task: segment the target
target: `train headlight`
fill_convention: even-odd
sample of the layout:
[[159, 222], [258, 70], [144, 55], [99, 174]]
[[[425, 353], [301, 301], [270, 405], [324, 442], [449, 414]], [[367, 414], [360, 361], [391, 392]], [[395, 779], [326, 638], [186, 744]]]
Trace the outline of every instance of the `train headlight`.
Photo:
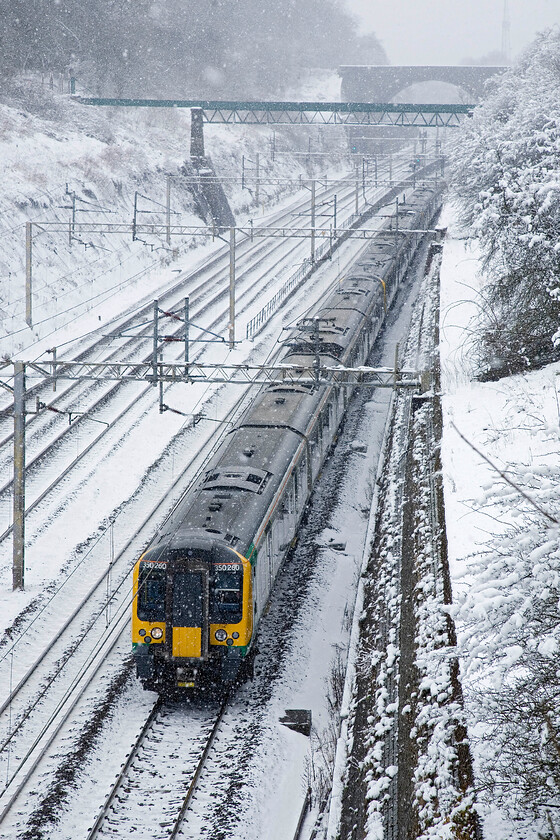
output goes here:
[[240, 634], [236, 631], [232, 633], [232, 638], [237, 640], [238, 639]]
[[215, 631], [215, 636], [216, 640], [222, 642], [226, 640], [227, 638], [227, 632], [223, 629], [221, 628]]
[[151, 635], [153, 639], [157, 640], [161, 639], [163, 635], [163, 631], [162, 628], [156, 627], [151, 630]]

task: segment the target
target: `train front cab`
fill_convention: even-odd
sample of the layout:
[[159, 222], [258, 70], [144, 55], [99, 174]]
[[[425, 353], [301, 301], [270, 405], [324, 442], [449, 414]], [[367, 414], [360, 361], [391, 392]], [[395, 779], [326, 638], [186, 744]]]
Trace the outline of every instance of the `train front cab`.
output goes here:
[[202, 549], [168, 550], [157, 548], [147, 551], [135, 566], [133, 580], [132, 643], [137, 672], [145, 687], [164, 693], [177, 688], [191, 689], [207, 681], [230, 683], [235, 680], [250, 645], [253, 630], [252, 577], [251, 565], [245, 557], [229, 547], [215, 544]]

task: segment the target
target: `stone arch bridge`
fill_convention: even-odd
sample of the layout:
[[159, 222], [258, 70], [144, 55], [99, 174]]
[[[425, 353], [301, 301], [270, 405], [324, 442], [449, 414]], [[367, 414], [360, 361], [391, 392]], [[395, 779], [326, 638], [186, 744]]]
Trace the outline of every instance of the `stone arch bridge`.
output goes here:
[[373, 65], [369, 66], [343, 66], [339, 68], [339, 74], [342, 78], [341, 93], [342, 100], [348, 102], [357, 102], [388, 103], [400, 92], [411, 85], [423, 82], [443, 82], [461, 87], [471, 98], [469, 102], [474, 103], [483, 96], [485, 83], [489, 78], [506, 70], [506, 66], [408, 66]]

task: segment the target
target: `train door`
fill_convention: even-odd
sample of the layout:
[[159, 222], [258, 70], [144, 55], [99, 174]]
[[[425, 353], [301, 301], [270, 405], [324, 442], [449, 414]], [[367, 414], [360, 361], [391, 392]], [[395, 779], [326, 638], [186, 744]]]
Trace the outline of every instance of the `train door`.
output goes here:
[[269, 582], [268, 587], [269, 591], [270, 591], [274, 577], [274, 560], [273, 539], [272, 528], [270, 524], [266, 528], [265, 534], [266, 540], [266, 550], [268, 565], [268, 578]]
[[189, 658], [204, 659], [208, 657], [209, 631], [209, 572], [206, 564], [195, 561], [184, 561], [180, 560], [168, 565], [166, 611], [166, 642], [170, 658]]

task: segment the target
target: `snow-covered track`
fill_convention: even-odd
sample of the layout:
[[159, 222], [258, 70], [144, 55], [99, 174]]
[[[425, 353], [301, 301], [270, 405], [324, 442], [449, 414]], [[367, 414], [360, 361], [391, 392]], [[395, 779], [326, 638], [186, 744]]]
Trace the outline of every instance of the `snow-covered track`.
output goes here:
[[[73, 388], [67, 388], [55, 401], [48, 404], [50, 411], [29, 420], [27, 426], [27, 445], [28, 455], [26, 473], [27, 516], [43, 501], [72, 470], [88, 459], [90, 452], [119, 429], [124, 429], [122, 435], [127, 435], [126, 426], [139, 422], [138, 409], [144, 399], [151, 408], [157, 400], [152, 387], [126, 383], [88, 383], [85, 388], [79, 383], [73, 383]], [[260, 269], [261, 261], [266, 258], [268, 265], [265, 274], [273, 274], [280, 265], [286, 263], [286, 249], [280, 240], [274, 240], [273, 249], [280, 254], [271, 262], [271, 250], [267, 250], [264, 257], [262, 245], [248, 268], [244, 269], [241, 261], [238, 287], [237, 308], [240, 316], [251, 310], [261, 298], [266, 286], [251, 279]], [[197, 285], [191, 311], [193, 319], [200, 322], [216, 306], [223, 307], [218, 316], [210, 317], [205, 328], [215, 332], [224, 330], [227, 323], [227, 289], [220, 279], [212, 281], [216, 291], [210, 292], [210, 281], [205, 274]], [[88, 352], [87, 358], [131, 360], [145, 361], [151, 357], [152, 332], [149, 326], [143, 328], [144, 341], [140, 343], [135, 339], [116, 351], [107, 347], [106, 337]], [[10, 535], [12, 478], [0, 490], [0, 511], [4, 525], [0, 538], [0, 543]], [[170, 310], [180, 304], [185, 288], [176, 286], [161, 302], [161, 307]], [[0, 445], [0, 460], [4, 451], [4, 464], [7, 473], [11, 459], [10, 440], [6, 437], [4, 449]], [[76, 404], [75, 392], [79, 392], [79, 407], [81, 415], [69, 426], [66, 419]], [[134, 322], [142, 324], [151, 312], [149, 307], [140, 312]], [[180, 338], [181, 326], [170, 331], [170, 338]], [[351, 206], [353, 199], [346, 186], [346, 198]], [[130, 320], [125, 323], [127, 331], [133, 325]], [[122, 323], [113, 333], [123, 332]], [[54, 459], [55, 467], [52, 471], [49, 465]], [[293, 252], [289, 251], [289, 259], [294, 260]], [[74, 453], [79, 440], [79, 454]], [[192, 358], [200, 358], [202, 350]]]
[[[128, 646], [128, 627], [131, 598], [131, 571], [134, 561], [170, 508], [171, 500], [182, 496], [192, 479], [197, 467], [204, 462], [216, 441], [211, 436], [191, 460], [185, 462], [184, 468], [172, 487], [156, 481], [161, 493], [147, 515], [141, 504], [135, 512], [132, 502], [127, 519], [133, 532], [122, 549], [90, 587], [91, 580], [102, 563], [91, 557], [89, 567], [82, 568], [79, 582], [70, 575], [46, 603], [37, 617], [0, 657], [0, 682], [8, 692], [0, 708], [0, 751], [6, 783], [0, 794], [1, 822], [39, 765], [65, 721], [71, 718], [81, 695], [98, 668], [104, 667], [104, 658], [120, 640]], [[237, 395], [233, 416], [242, 410], [249, 388]], [[167, 467], [162, 463], [161, 468], [163, 475]]]
[[[131, 358], [127, 354], [137, 353], [135, 342], [129, 341], [120, 345], [115, 352], [110, 344], [111, 340], [128, 330], [139, 329], [137, 335], [149, 337], [151, 332], [147, 322], [151, 320], [153, 313], [153, 300], [149, 300], [128, 314], [115, 319], [112, 326], [94, 332], [75, 342], [74, 359], [79, 362], [98, 360], [98, 354], [102, 354], [104, 361], [117, 357], [124, 360]], [[162, 308], [171, 309], [179, 304], [187, 294], [204, 298], [212, 289], [212, 283], [221, 271], [222, 279], [226, 277], [229, 264], [229, 249], [222, 246], [218, 251], [207, 258], [199, 267], [189, 274], [183, 274], [162, 290], [159, 301]], [[236, 254], [239, 271], [244, 270], [246, 260], [249, 264], [264, 260], [270, 251], [270, 244], [266, 239], [257, 238], [253, 241], [245, 237], [237, 243]], [[65, 383], [63, 376], [64, 368], [61, 364], [59, 371], [58, 394], [54, 399], [52, 391], [53, 377], [47, 375], [44, 380], [29, 386], [26, 396], [46, 401], [55, 406], [63, 394], [73, 389], [76, 385]], [[269, 224], [288, 227], [293, 224], [293, 215], [307, 207], [308, 198], [299, 196], [291, 207], [271, 214]], [[10, 425], [11, 405], [6, 391], [2, 390], [0, 394], [0, 427], [3, 431], [0, 450], [12, 440], [13, 434]], [[350, 188], [342, 186], [341, 207], [344, 216], [344, 205], [351, 206]], [[30, 427], [36, 425], [39, 417], [31, 415], [27, 422]], [[337, 190], [336, 185], [331, 185], [325, 195], [329, 196]]]
[[[65, 418], [57, 424], [62, 427], [52, 440], [32, 458], [28, 460], [26, 470], [27, 496], [34, 498], [26, 507], [26, 517], [54, 490], [61, 481], [87, 457], [92, 449], [107, 437], [114, 436], [120, 441], [131, 425], [138, 422], [137, 416], [144, 402], [144, 413], [152, 409], [156, 400], [152, 384], [147, 385], [126, 382], [110, 385], [98, 383], [88, 385], [88, 392], [93, 394], [100, 389], [103, 394], [87, 407], [87, 415], [77, 419], [70, 428], [66, 422], [66, 413], [62, 407], [55, 410]], [[238, 310], [241, 315], [245, 308], [253, 305], [262, 293], [262, 289], [246, 284], [237, 299]], [[62, 461], [67, 465], [63, 468], [58, 467], [53, 480], [44, 487], [42, 474], [45, 460], [54, 454], [58, 464]], [[194, 317], [199, 318], [205, 314], [213, 304], [225, 302], [228, 292], [220, 288], [210, 301], [192, 309]], [[116, 404], [114, 408], [118, 413], [110, 418], [110, 422], [100, 420], [97, 426], [87, 426], [88, 420], [95, 420], [95, 414], [107, 417], [103, 412], [109, 405], [112, 399]], [[7, 503], [8, 515], [13, 481], [9, 480], [0, 490], [0, 504]], [[224, 328], [227, 316], [223, 311], [219, 316], [210, 321], [207, 328], [213, 331]], [[61, 449], [74, 447], [76, 435], [80, 437], [81, 448], [78, 456], [69, 451], [66, 461]], [[180, 339], [181, 327], [167, 332], [168, 337]], [[11, 524], [0, 535], [0, 543], [12, 533]], [[203, 350], [191, 354], [191, 361], [200, 360]], [[150, 354], [140, 357], [144, 363], [151, 358]], [[44, 433], [43, 428], [38, 434], [40, 442]], [[34, 478], [39, 484], [39, 491], [34, 486]], [[147, 343], [152, 341], [152, 335], [146, 337]], [[82, 439], [87, 433], [87, 443]], [[181, 360], [179, 354], [175, 360]]]
[[88, 689], [97, 669], [107, 667], [107, 663], [122, 637], [127, 634], [128, 624], [128, 614], [120, 615], [120, 621], [112, 627], [112, 631], [94, 651], [85, 668], [81, 670], [78, 679], [74, 679], [70, 685], [64, 687], [62, 695], [50, 713], [46, 722], [22, 746], [22, 754], [18, 757], [17, 768], [9, 770], [4, 788], [0, 793], [0, 826], [4, 823], [52, 749], [58, 736], [66, 725], [70, 723], [83, 696]]
[[[204, 289], [208, 290], [208, 278], [219, 270], [226, 271], [229, 261], [229, 250], [224, 247], [208, 258], [194, 271], [174, 281], [161, 293], [160, 304], [168, 309], [184, 299], [187, 283], [199, 282], [191, 291], [193, 295]], [[110, 331], [104, 335], [98, 330], [74, 342], [77, 352], [73, 353], [76, 361], [87, 361], [114, 337], [126, 330], [136, 327], [152, 317], [154, 301], [150, 300], [139, 308], [134, 308], [132, 314], [119, 317]], [[343, 220], [355, 210], [355, 189], [346, 182], [330, 184], [316, 199], [329, 201], [336, 193], [338, 201], [339, 219]], [[287, 228], [293, 225], [295, 216], [308, 214], [308, 203], [307, 192], [299, 196], [291, 207], [271, 213], [267, 225]], [[270, 242], [256, 236], [254, 241], [248, 238], [240, 239], [236, 247], [237, 260], [242, 260], [248, 256], [254, 258], [270, 252]], [[47, 376], [45, 380], [29, 387], [27, 393], [29, 397], [48, 397], [54, 405], [52, 392], [47, 391], [53, 385], [53, 377]], [[5, 423], [10, 421], [11, 407], [6, 391], [0, 390], [0, 427], [4, 428]], [[403, 154], [403, 160], [393, 167], [393, 181], [397, 185], [401, 177], [403, 185], [407, 180], [406, 158]], [[7, 427], [0, 443], [0, 450], [12, 437], [12, 431]], [[122, 358], [127, 348], [123, 344], [116, 353]], [[67, 390], [72, 386], [65, 385], [62, 376], [58, 387]], [[32, 415], [28, 422], [32, 426], [36, 419]], [[364, 205], [365, 197], [360, 197], [363, 212]], [[379, 188], [376, 194], [382, 195], [383, 189]], [[0, 372], [8, 365], [4, 364], [0, 368]], [[6, 378], [6, 374], [2, 373], [2, 378]], [[308, 251], [307, 245], [302, 249]], [[242, 262], [238, 267], [243, 268]]]
[[220, 704], [205, 702], [201, 704], [194, 702], [163, 703], [158, 700], [144, 725], [111, 789], [99, 814], [87, 836], [87, 840], [100, 837], [119, 838], [133, 834], [153, 840], [172, 840], [180, 834], [182, 824], [229, 701], [227, 697]]
[[[55, 401], [48, 404], [56, 413], [48, 412], [35, 431], [32, 421], [27, 426], [27, 448], [33, 453], [27, 460], [26, 475], [28, 504], [25, 515], [30, 513], [63, 478], [87, 456], [92, 448], [102, 440], [119, 423], [123, 424], [129, 411], [138, 409], [139, 400], [146, 398], [152, 408], [157, 399], [152, 386], [143, 384], [95, 382], [87, 384], [85, 392], [80, 393], [80, 416], [70, 427], [67, 420], [76, 392], [82, 387], [76, 383]], [[191, 317], [198, 321], [216, 305], [223, 305], [229, 295], [222, 282], [214, 281], [216, 289], [208, 300], [208, 279], [196, 289], [201, 297], [191, 307]], [[239, 290], [237, 300], [238, 314], [242, 315], [245, 308], [255, 304], [264, 291], [263, 287], [254, 287], [247, 268], [238, 286]], [[152, 337], [145, 328], [144, 354], [137, 340], [133, 349], [112, 351], [108, 357], [104, 355], [103, 361], [118, 360], [131, 361], [133, 353], [137, 361], [145, 361], [151, 358], [149, 347]], [[0, 489], [0, 505], [4, 522], [9, 522], [11, 495], [13, 483], [11, 478]], [[227, 323], [227, 306], [206, 324], [206, 329], [216, 331], [224, 328]], [[45, 486], [46, 462], [54, 458], [57, 463], [54, 479]], [[11, 440], [6, 438], [3, 455], [3, 464], [7, 475], [12, 456], [9, 446]], [[161, 302], [162, 307], [171, 309], [177, 302], [175, 294], [173, 301], [167, 300]], [[12, 532], [9, 524], [0, 535], [0, 542]], [[81, 452], [75, 456], [76, 437], [80, 440]], [[179, 336], [180, 327], [167, 332], [172, 337]], [[257, 271], [262, 256], [252, 265], [251, 271]], [[191, 355], [191, 361], [199, 359], [203, 350]], [[270, 261], [269, 251], [266, 258]]]

